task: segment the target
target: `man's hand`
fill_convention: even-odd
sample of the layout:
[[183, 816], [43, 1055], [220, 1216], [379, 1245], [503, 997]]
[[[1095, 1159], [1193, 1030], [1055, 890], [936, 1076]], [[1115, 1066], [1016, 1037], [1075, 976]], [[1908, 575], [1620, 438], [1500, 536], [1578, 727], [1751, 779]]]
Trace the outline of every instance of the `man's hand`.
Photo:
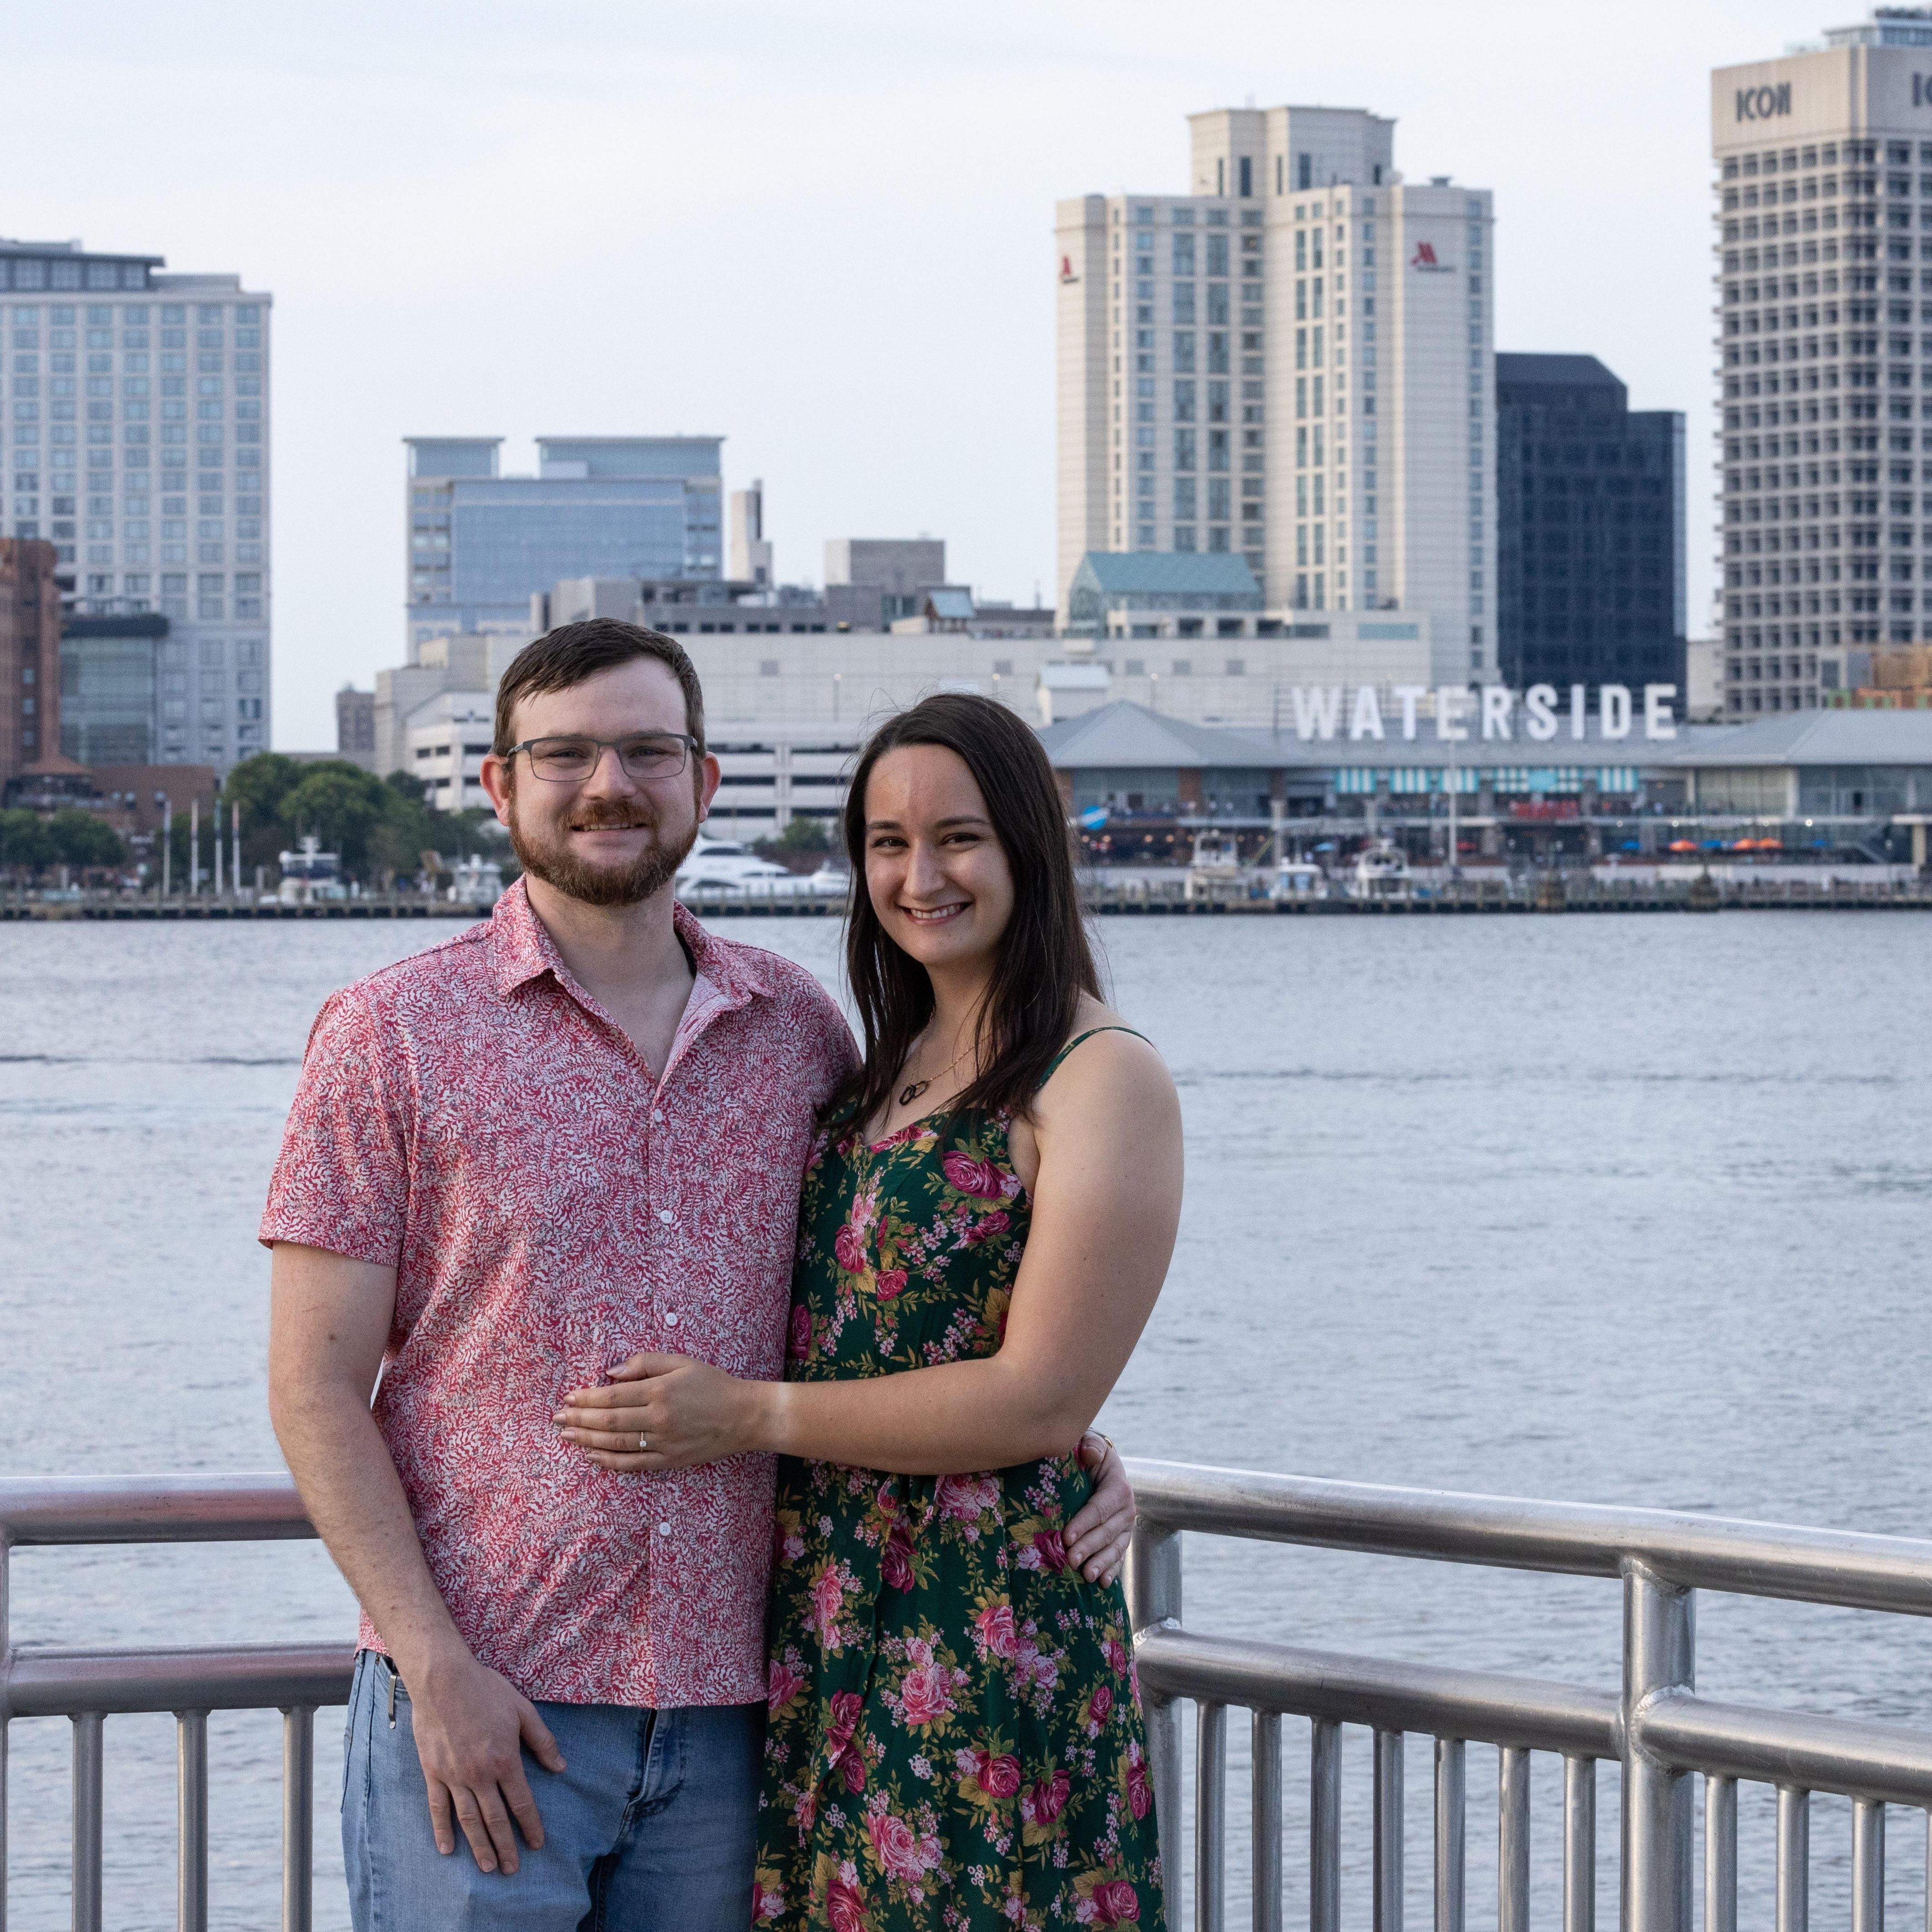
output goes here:
[[426, 1780], [430, 1820], [438, 1850], [449, 1856], [457, 1847], [452, 1812], [482, 1871], [514, 1874], [519, 1867], [516, 1827], [533, 1850], [544, 1842], [542, 1821], [520, 1760], [524, 1746], [548, 1771], [562, 1772], [566, 1761], [533, 1706], [498, 1674], [458, 1646], [408, 1682], [415, 1742]]
[[1094, 1492], [1067, 1526], [1069, 1562], [1089, 1581], [1110, 1586], [1120, 1574], [1137, 1520], [1137, 1504], [1118, 1452], [1107, 1438], [1089, 1430], [1078, 1446], [1081, 1460], [1095, 1482]]
[[571, 1391], [553, 1417], [564, 1436], [601, 1467], [624, 1473], [686, 1468], [760, 1447], [758, 1421], [764, 1406], [782, 1396], [784, 1384], [736, 1378], [703, 1360], [672, 1354], [646, 1353], [634, 1356], [610, 1372], [610, 1380], [603, 1386]]

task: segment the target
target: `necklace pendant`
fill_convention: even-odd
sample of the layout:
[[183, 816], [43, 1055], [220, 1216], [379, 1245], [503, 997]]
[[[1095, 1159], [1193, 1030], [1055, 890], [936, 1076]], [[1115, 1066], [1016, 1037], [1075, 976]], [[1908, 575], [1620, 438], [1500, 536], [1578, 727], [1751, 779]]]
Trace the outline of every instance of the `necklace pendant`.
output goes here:
[[898, 1096], [898, 1104], [902, 1106], [908, 1106], [921, 1096], [932, 1084], [929, 1079], [910, 1083], [901, 1090]]

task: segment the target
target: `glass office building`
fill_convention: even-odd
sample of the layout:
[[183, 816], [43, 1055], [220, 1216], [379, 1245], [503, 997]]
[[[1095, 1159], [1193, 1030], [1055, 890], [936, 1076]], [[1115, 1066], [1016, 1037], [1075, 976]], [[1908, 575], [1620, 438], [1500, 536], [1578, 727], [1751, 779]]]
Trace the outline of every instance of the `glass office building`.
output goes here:
[[1624, 385], [1593, 356], [1500, 354], [1496, 358], [1498, 430], [1498, 595], [1500, 674], [1511, 686], [1665, 682], [1684, 687], [1685, 616], [1684, 417], [1679, 412], [1630, 412]]
[[531, 596], [569, 577], [723, 580], [721, 532], [722, 437], [555, 437], [538, 439], [538, 474], [524, 477], [499, 474], [500, 438], [407, 438], [408, 640], [412, 658], [424, 639], [441, 634], [521, 631], [529, 626]]
[[156, 763], [158, 646], [169, 631], [168, 620], [157, 613], [68, 619], [61, 643], [60, 751], [62, 756], [83, 765], [138, 765]]

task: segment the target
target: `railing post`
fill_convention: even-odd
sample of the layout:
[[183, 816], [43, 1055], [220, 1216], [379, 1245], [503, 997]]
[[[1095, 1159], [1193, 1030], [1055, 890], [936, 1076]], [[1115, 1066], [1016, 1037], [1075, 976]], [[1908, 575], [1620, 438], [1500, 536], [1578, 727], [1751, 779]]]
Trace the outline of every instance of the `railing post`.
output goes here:
[[1282, 1718], [1276, 1712], [1256, 1711], [1252, 1720], [1251, 1840], [1252, 1932], [1282, 1932]]
[[1737, 1798], [1736, 1780], [1727, 1777], [1707, 1774], [1705, 1779], [1705, 1886], [1703, 1932], [1737, 1932]]
[[1564, 1808], [1563, 1932], [1594, 1932], [1596, 1893], [1596, 1763], [1591, 1757], [1566, 1756], [1564, 1762]]
[[1810, 1792], [1802, 1789], [1781, 1785], [1778, 1790], [1774, 1904], [1774, 1932], [1808, 1932], [1808, 1912]]
[[1377, 1730], [1374, 1734], [1372, 1926], [1375, 1932], [1402, 1932], [1404, 1899], [1403, 1850], [1404, 1846], [1403, 1802], [1404, 1736], [1401, 1732]]
[[0, 1932], [5, 1932], [8, 1917], [8, 1862], [7, 1825], [8, 1804], [8, 1758], [10, 1714], [8, 1703], [8, 1677], [12, 1666], [9, 1603], [11, 1539], [0, 1530]]
[[1435, 1742], [1434, 1843], [1434, 1932], [1464, 1932], [1466, 1899], [1466, 1744], [1461, 1739], [1438, 1738]]
[[1341, 1726], [1338, 1722], [1316, 1719], [1312, 1725], [1310, 1774], [1310, 1932], [1340, 1932], [1340, 1857]]
[[206, 1932], [208, 1909], [207, 1713], [196, 1711], [177, 1713], [178, 1804], [178, 1932]]
[[1881, 1801], [1861, 1799], [1854, 1802], [1852, 1886], [1852, 1932], [1882, 1932], [1884, 1918], [1885, 1849], [1886, 1807]]
[[1623, 1744], [1622, 1932], [1690, 1932], [1691, 1918], [1692, 1793], [1686, 1776], [1648, 1758], [1642, 1747], [1642, 1719], [1652, 1699], [1692, 1688], [1694, 1682], [1694, 1599], [1693, 1592], [1665, 1581], [1639, 1562], [1627, 1561], [1624, 1566]]
[[104, 1714], [96, 1711], [73, 1716], [73, 1777], [71, 1919], [73, 1932], [102, 1932], [103, 1916]]
[[1498, 1753], [1498, 1932], [1529, 1932], [1530, 1752], [1524, 1748], [1504, 1746]]
[[283, 1932], [310, 1932], [312, 1915], [314, 1769], [314, 1709], [304, 1706], [284, 1710], [284, 1772]]
[[[1180, 1714], [1174, 1700], [1150, 1693], [1144, 1696], [1144, 1719], [1164, 1882], [1170, 1902], [1180, 1899], [1183, 1881], [1180, 1827], [1182, 1778]], [[1125, 1580], [1130, 1622], [1136, 1636], [1151, 1628], [1179, 1624], [1182, 1613], [1182, 1558], [1180, 1532], [1142, 1517], [1133, 1532], [1126, 1566]], [[1171, 1916], [1179, 1916], [1171, 1902]]]
[[1222, 1703], [1197, 1702], [1195, 1932], [1224, 1932], [1226, 1887], [1226, 1706]]

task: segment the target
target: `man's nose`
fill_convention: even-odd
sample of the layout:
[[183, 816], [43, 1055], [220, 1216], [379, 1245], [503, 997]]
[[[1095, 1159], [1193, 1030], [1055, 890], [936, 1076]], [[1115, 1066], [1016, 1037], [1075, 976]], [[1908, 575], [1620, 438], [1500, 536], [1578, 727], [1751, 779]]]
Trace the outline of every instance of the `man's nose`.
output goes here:
[[640, 788], [625, 770], [618, 746], [608, 746], [600, 748], [596, 763], [591, 774], [580, 782], [580, 791], [594, 796], [606, 797], [634, 795]]

